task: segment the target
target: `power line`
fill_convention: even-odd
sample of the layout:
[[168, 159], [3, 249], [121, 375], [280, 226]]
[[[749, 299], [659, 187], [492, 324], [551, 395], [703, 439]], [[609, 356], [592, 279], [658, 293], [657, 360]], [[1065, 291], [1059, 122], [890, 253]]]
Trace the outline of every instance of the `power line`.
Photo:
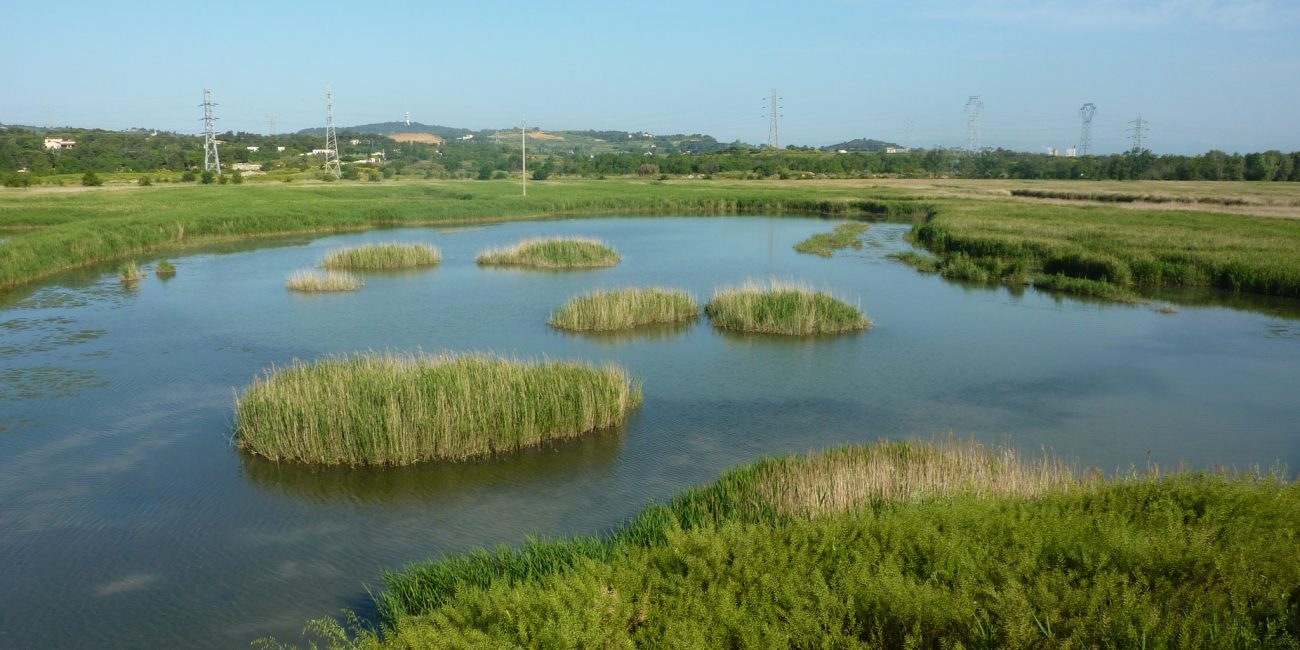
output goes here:
[[981, 137], [980, 115], [983, 105], [981, 98], [978, 94], [974, 96], [970, 96], [965, 107], [965, 111], [967, 115], [967, 151], [974, 152], [979, 150], [981, 145], [980, 141]]
[[767, 104], [766, 111], [769, 122], [768, 147], [776, 149], [779, 148], [779, 118], [782, 117], [781, 110], [783, 108], [782, 99], [777, 88], [773, 88], [769, 99], [765, 100]]
[[327, 172], [332, 173], [337, 177], [341, 177], [341, 166], [339, 158], [337, 139], [334, 123], [332, 104], [332, 91], [328, 85], [326, 89], [327, 110], [327, 114], [325, 155], [326, 159], [325, 161]]
[[1128, 123], [1134, 126], [1129, 129], [1131, 136], [1133, 143], [1132, 153], [1139, 153], [1144, 150], [1144, 133], [1147, 129], [1148, 122], [1143, 119], [1140, 112], [1136, 119]]
[[211, 99], [211, 92], [206, 87], [203, 91], [203, 101], [201, 105], [204, 109], [205, 140], [204, 147], [204, 171], [215, 171], [219, 176], [221, 169], [214, 125], [216, 119], [213, 114], [213, 109], [216, 105]]
[[1097, 109], [1094, 103], [1089, 102], [1082, 105], [1079, 110], [1079, 114], [1081, 119], [1081, 129], [1078, 155], [1083, 156], [1091, 155], [1092, 146], [1091, 142], [1092, 136], [1092, 121]]

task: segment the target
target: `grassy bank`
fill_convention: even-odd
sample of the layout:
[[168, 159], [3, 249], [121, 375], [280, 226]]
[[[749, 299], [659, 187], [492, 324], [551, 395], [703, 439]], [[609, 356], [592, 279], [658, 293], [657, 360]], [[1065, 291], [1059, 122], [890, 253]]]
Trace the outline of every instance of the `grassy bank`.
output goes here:
[[310, 293], [321, 292], [342, 292], [358, 290], [363, 286], [362, 281], [356, 277], [346, 273], [330, 271], [322, 272], [310, 269], [302, 269], [291, 274], [286, 281], [286, 288], [293, 291]]
[[431, 245], [395, 242], [362, 245], [333, 250], [326, 255], [321, 265], [328, 269], [345, 270], [389, 270], [413, 268], [437, 265], [441, 260], [440, 250]]
[[464, 459], [569, 438], [621, 423], [641, 399], [640, 387], [618, 366], [595, 367], [578, 363], [520, 361], [484, 355], [442, 356], [388, 353], [340, 357], [270, 369], [237, 397], [236, 439], [240, 447], [270, 459], [346, 465], [403, 464], [436, 459]]
[[332, 623], [317, 624], [336, 648], [514, 646], [579, 647], [1135, 647], [1293, 647], [1300, 642], [1300, 569], [1294, 541], [1300, 533], [1300, 488], [1272, 477], [1150, 473], [1107, 479], [1049, 458], [1024, 458], [1009, 450], [947, 440], [940, 443], [886, 443], [762, 461], [727, 473], [716, 482], [655, 506], [605, 537], [544, 541], [445, 558], [392, 574], [379, 600], [386, 623], [383, 637], [369, 631], [350, 638]]
[[645, 325], [680, 322], [697, 318], [700, 312], [699, 304], [685, 291], [656, 287], [646, 288], [632, 288], [604, 291], [595, 291], [570, 299], [550, 316], [550, 324], [558, 328], [576, 331], [607, 331], [629, 329]]
[[476, 259], [479, 265], [517, 266], [552, 269], [592, 268], [614, 266], [621, 260], [621, 256], [613, 249], [597, 239], [581, 237], [527, 238], [508, 246], [488, 249], [480, 252]]
[[774, 281], [767, 283], [751, 281], [737, 287], [726, 287], [718, 290], [704, 309], [715, 327], [726, 330], [787, 335], [806, 335], [840, 333], [863, 330], [871, 326], [871, 322], [855, 307], [824, 292], [817, 292], [804, 285]]
[[794, 183], [722, 182], [652, 182], [636, 180], [567, 180], [535, 184], [526, 198], [518, 195], [518, 186], [506, 182], [423, 181], [377, 184], [326, 183], [250, 184], [235, 186], [167, 186], [56, 190], [44, 189], [0, 189], [0, 230], [7, 231], [0, 249], [0, 287], [14, 286], [64, 270], [144, 253], [241, 238], [299, 233], [342, 232], [389, 226], [448, 225], [545, 218], [556, 215], [676, 215], [815, 214], [838, 217], [917, 220], [926, 216], [931, 206], [905, 191], [865, 190], [859, 185], [827, 186]]
[[[1017, 204], [991, 209], [986, 205], [956, 203], [942, 206], [933, 218], [913, 228], [912, 239], [941, 258], [939, 269], [942, 274], [965, 279], [1022, 283], [1041, 280], [1065, 291], [1081, 287], [1094, 294], [1098, 282], [1122, 287], [1163, 286], [1216, 287], [1252, 293], [1300, 297], [1300, 223], [1294, 220], [1220, 215], [1199, 212], [1119, 210], [1111, 208]], [[1049, 279], [1049, 275], [1095, 283], [1070, 283]]]
[[800, 253], [813, 254], [825, 257], [831, 257], [834, 251], [843, 249], [851, 246], [856, 249], [863, 248], [859, 237], [871, 227], [867, 223], [849, 223], [838, 226], [830, 233], [820, 233], [812, 236], [794, 246], [795, 250]]

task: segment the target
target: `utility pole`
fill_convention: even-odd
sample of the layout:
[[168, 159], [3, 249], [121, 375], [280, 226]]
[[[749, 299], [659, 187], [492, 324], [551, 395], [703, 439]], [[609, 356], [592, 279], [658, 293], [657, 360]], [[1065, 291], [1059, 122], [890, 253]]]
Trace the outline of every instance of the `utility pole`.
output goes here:
[[1081, 105], [1083, 106], [1079, 109], [1079, 114], [1081, 118], [1081, 131], [1079, 143], [1079, 156], [1085, 156], [1090, 155], [1092, 151], [1091, 139], [1092, 121], [1096, 111], [1096, 105], [1090, 102]]
[[1144, 148], [1144, 132], [1148, 127], [1146, 122], [1139, 113], [1136, 119], [1129, 122], [1133, 126], [1129, 131], [1133, 134], [1131, 138], [1133, 141], [1132, 153], [1140, 153]]
[[782, 99], [777, 88], [773, 88], [771, 94], [770, 98], [765, 100], [769, 122], [768, 147], [775, 149], [779, 148], [779, 118], [781, 117]]
[[276, 135], [276, 116], [272, 114], [268, 116], [268, 120], [270, 129], [270, 136], [273, 137]]
[[980, 115], [983, 105], [980, 95], [970, 96], [966, 105], [965, 110], [968, 119], [967, 150], [973, 153], [979, 150], [981, 146], [980, 119]]
[[211, 99], [211, 92], [206, 87], [203, 92], [204, 101], [201, 105], [204, 109], [205, 138], [204, 147], [204, 171], [215, 171], [216, 174], [221, 175], [221, 169], [215, 134], [214, 122], [217, 118], [213, 116], [213, 109], [216, 105]]
[[521, 148], [522, 184], [523, 196], [527, 197], [527, 176], [526, 153], [526, 145], [527, 123], [525, 119], [521, 123]]
[[332, 93], [331, 89], [328, 85], [326, 90], [327, 110], [326, 139], [325, 163], [327, 172], [332, 173], [337, 177], [341, 177], [341, 166], [339, 158], [337, 139], [334, 125], [332, 105]]
[[911, 118], [907, 118], [904, 122], [904, 147], [910, 151], [911, 147], [912, 134], [913, 130], [913, 121]]

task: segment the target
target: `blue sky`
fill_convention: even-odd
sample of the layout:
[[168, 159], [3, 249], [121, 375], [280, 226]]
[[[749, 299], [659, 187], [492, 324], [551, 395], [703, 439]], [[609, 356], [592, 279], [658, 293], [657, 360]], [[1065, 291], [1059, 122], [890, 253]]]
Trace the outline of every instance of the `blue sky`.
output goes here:
[[1093, 126], [1094, 151], [1126, 149], [1128, 122], [1141, 113], [1150, 124], [1149, 147], [1158, 153], [1300, 149], [1296, 112], [1300, 102], [1300, 2], [1260, 0], [879, 2], [836, 0], [721, 2], [348, 2], [14, 2], [4, 9], [4, 52], [10, 61], [0, 73], [0, 123], [123, 128], [137, 126], [198, 133], [202, 88], [212, 88], [221, 129], [267, 132], [273, 114], [280, 132], [324, 124], [324, 86], [334, 89], [336, 125], [401, 119], [478, 129], [528, 123], [547, 129], [585, 128], [707, 133], [725, 141], [764, 142], [768, 131], [762, 100], [777, 86], [783, 97], [781, 144], [824, 145], [861, 136], [902, 142], [905, 119], [913, 121], [912, 145], [958, 146], [966, 141], [966, 98], [982, 95], [982, 144], [1028, 150], [1072, 146], [1078, 142], [1080, 104], [1091, 101], [1099, 107]]

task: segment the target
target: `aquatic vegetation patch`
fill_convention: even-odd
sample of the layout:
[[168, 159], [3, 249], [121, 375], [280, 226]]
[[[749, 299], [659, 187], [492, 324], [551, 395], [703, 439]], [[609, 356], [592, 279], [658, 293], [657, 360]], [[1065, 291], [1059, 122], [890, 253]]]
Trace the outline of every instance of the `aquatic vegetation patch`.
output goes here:
[[286, 281], [286, 287], [291, 290], [302, 292], [334, 292], [353, 291], [361, 288], [364, 284], [360, 279], [350, 274], [332, 271], [322, 272], [310, 269], [305, 269], [294, 272]]
[[173, 277], [176, 273], [176, 267], [169, 261], [164, 259], [158, 262], [155, 266], [155, 273], [158, 277], [162, 278]]
[[872, 323], [859, 309], [827, 293], [815, 291], [806, 285], [773, 281], [766, 283], [751, 280], [737, 287], [720, 287], [704, 309], [715, 327], [726, 330], [788, 335], [805, 335], [852, 332], [869, 328]]
[[119, 280], [122, 284], [134, 284], [144, 277], [143, 273], [135, 262], [126, 262], [119, 266], [118, 272]]
[[441, 262], [440, 250], [432, 245], [417, 243], [389, 242], [369, 244], [333, 250], [328, 253], [321, 264], [324, 268], [338, 270], [390, 270], [434, 266]]
[[1300, 639], [1292, 586], [1300, 582], [1293, 541], [1300, 532], [1300, 486], [1276, 475], [1130, 473], [1108, 478], [1047, 456], [1025, 456], [1009, 448], [948, 439], [940, 442], [888, 442], [768, 459], [727, 472], [716, 482], [652, 507], [608, 535], [543, 541], [476, 551], [411, 566], [386, 576], [387, 589], [378, 596], [385, 634], [317, 622], [314, 629], [342, 647], [374, 648], [437, 645], [528, 645], [538, 639], [563, 638], [576, 647], [718, 647], [740, 637], [759, 647], [856, 646], [864, 641], [879, 647], [1216, 646], [1229, 637], [1247, 645], [1293, 647]]
[[695, 319], [700, 313], [700, 306], [689, 293], [681, 290], [657, 287], [595, 291], [572, 298], [552, 314], [549, 321], [552, 326], [563, 329], [578, 331], [604, 331], [628, 329], [650, 324], [673, 323]]
[[885, 257], [895, 260], [912, 267], [919, 272], [926, 273], [938, 273], [940, 269], [940, 259], [932, 255], [915, 251], [898, 252], [890, 253]]
[[620, 254], [600, 240], [583, 237], [527, 238], [509, 246], [484, 250], [477, 257], [477, 263], [481, 265], [521, 266], [553, 269], [606, 267], [616, 265], [621, 259]]
[[481, 354], [445, 355], [386, 353], [332, 357], [311, 363], [296, 362], [288, 367], [270, 369], [238, 395], [236, 437], [239, 447], [271, 459], [335, 465], [401, 464], [438, 459], [458, 460], [518, 449], [572, 437], [620, 424], [641, 401], [640, 386], [619, 366], [550, 361], [532, 362]]
[[817, 255], [830, 258], [835, 251], [850, 247], [861, 249], [863, 245], [860, 236], [870, 228], [870, 224], [864, 223], [848, 223], [837, 226], [831, 233], [822, 233], [816, 234], [796, 244], [794, 248], [797, 252]]
[[1047, 291], [1060, 292], [1099, 298], [1116, 302], [1133, 303], [1139, 302], [1139, 298], [1131, 289], [1104, 281], [1070, 277], [1059, 273], [1054, 275], [1043, 275], [1034, 280], [1033, 287]]

